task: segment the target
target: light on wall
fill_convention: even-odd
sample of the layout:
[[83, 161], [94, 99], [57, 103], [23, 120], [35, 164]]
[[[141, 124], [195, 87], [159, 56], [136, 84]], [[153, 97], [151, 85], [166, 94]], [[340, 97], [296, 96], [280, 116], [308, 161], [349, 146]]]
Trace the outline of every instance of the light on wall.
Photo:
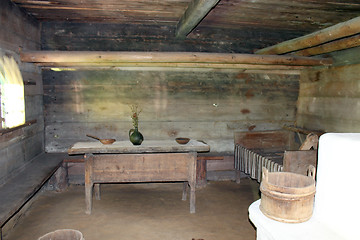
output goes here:
[[0, 58], [0, 84], [1, 112], [1, 124], [2, 128], [10, 128], [15, 127], [21, 125], [25, 123], [25, 113], [24, 90], [24, 86], [22, 77], [18, 66], [15, 60], [11, 57], [4, 56]]

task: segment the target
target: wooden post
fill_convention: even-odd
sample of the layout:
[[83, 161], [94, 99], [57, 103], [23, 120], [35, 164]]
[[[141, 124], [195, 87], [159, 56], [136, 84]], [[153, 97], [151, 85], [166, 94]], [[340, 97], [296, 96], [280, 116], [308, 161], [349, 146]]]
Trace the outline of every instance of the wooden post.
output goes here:
[[209, 12], [219, 1], [220, 0], [192, 0], [177, 25], [176, 34], [176, 38], [180, 39], [184, 39], [200, 22]]
[[258, 54], [282, 54], [291, 52], [319, 45], [331, 41], [338, 39], [360, 33], [360, 16], [350, 20], [324, 29], [304, 36], [287, 41], [259, 50], [254, 53]]

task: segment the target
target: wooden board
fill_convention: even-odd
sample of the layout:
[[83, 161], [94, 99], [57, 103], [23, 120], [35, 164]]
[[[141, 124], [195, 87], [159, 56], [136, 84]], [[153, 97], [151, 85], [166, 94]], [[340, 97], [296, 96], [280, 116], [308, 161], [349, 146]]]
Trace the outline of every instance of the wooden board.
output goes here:
[[195, 140], [191, 140], [186, 144], [179, 144], [175, 141], [167, 140], [144, 140], [141, 145], [134, 145], [129, 141], [118, 141], [111, 144], [105, 145], [99, 142], [79, 142], [74, 144], [68, 151], [69, 154], [75, 154], [98, 153], [154, 153], [181, 152], [208, 152], [211, 148], [206, 144]]
[[284, 152], [283, 165], [283, 171], [285, 172], [289, 172], [298, 173], [303, 175], [307, 175], [307, 171], [310, 164], [316, 168], [317, 164], [317, 151], [315, 150], [302, 150], [300, 151], [286, 151]]
[[257, 131], [251, 132], [234, 132], [234, 140], [235, 144], [239, 144], [244, 147], [250, 149], [264, 149], [268, 150], [275, 149], [282, 150], [289, 149], [291, 145], [291, 133], [287, 131], [277, 130], [279, 131], [265, 131], [255, 132]]
[[4, 185], [0, 187], [0, 226], [2, 227], [10, 217], [14, 214], [32, 197], [51, 176], [60, 165], [62, 161], [66, 156], [66, 154], [42, 154], [33, 159], [33, 161], [19, 174], [13, 178]]

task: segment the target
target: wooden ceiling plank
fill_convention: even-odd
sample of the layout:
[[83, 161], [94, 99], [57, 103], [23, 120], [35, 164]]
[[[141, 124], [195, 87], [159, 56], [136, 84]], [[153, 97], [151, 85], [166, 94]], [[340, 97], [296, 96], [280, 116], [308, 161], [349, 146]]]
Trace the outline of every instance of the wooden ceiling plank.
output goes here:
[[135, 65], [137, 63], [147, 63], [151, 64], [162, 63], [172, 63], [185, 64], [190, 63], [190, 65], [195, 63], [208, 65], [221, 64], [225, 65], [236, 64], [270, 65], [306, 66], [332, 65], [332, 59], [326, 58], [316, 58], [292, 56], [266, 55], [242, 54], [211, 53], [189, 52], [124, 52], [92, 51], [24, 51], [20, 53], [22, 62], [31, 62], [45, 65], [52, 63], [71, 63], [78, 64], [83, 63], [87, 64], [94, 63], [106, 64], [131, 63]]
[[191, 1], [188, 7], [179, 21], [177, 25], [176, 34], [176, 38], [180, 39], [184, 39], [200, 22], [209, 12], [219, 1], [220, 0], [194, 0], [192, 1]]
[[254, 53], [258, 54], [282, 54], [316, 46], [322, 44], [341, 38], [350, 36], [356, 34], [360, 33], [360, 16], [350, 20], [324, 29], [301, 37], [290, 40], [259, 50]]

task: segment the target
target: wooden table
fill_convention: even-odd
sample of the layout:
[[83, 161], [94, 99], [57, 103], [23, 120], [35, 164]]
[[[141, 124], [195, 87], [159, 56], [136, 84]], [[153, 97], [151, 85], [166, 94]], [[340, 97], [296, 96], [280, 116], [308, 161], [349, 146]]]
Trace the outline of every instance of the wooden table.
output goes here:
[[76, 154], [85, 154], [85, 191], [86, 213], [91, 215], [92, 205], [92, 196], [94, 187], [95, 198], [100, 200], [100, 183], [106, 183], [133, 182], [155, 182], [178, 181], [184, 181], [182, 200], [186, 200], [187, 190], [190, 185], [190, 213], [195, 213], [195, 198], [196, 168], [197, 152], [209, 152], [210, 148], [207, 144], [194, 140], [190, 140], [187, 144], [181, 145], [172, 140], [154, 141], [145, 141], [139, 146], [132, 145], [130, 141], [119, 141], [109, 145], [104, 145], [99, 142], [79, 142], [74, 144], [68, 151], [69, 155]]

